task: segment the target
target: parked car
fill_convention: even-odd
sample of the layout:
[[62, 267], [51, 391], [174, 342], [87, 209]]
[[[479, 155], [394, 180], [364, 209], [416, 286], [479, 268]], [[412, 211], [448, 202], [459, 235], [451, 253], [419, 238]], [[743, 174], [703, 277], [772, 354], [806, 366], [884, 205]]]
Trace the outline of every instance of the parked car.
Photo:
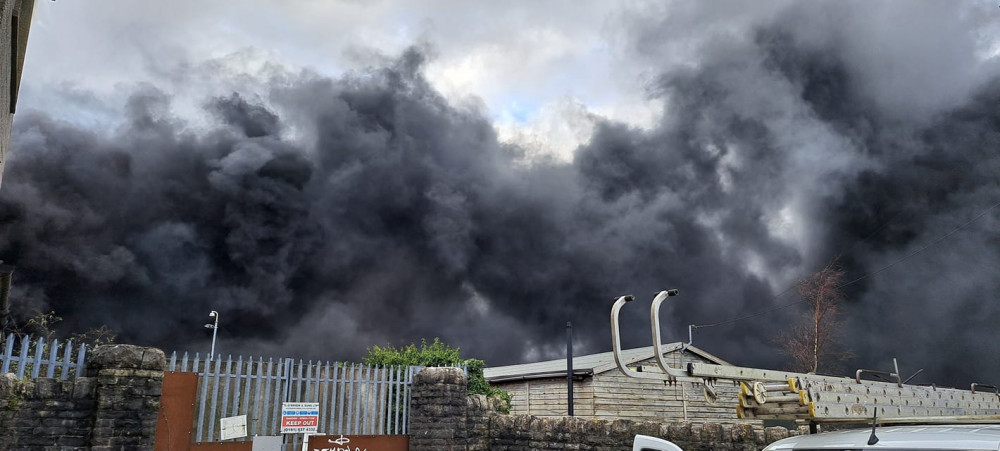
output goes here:
[[766, 447], [763, 451], [818, 450], [872, 450], [876, 449], [889, 450], [1000, 450], [1000, 425], [978, 425], [967, 424], [959, 425], [888, 426], [873, 429], [869, 428], [854, 429], [791, 437], [780, 440]]
[[[829, 432], [791, 437], [777, 441], [765, 447], [763, 451], [854, 451], [871, 450], [904, 451], [932, 450], [947, 451], [957, 450], [970, 451], [1000, 450], [1000, 425], [965, 424], [959, 425], [886, 426], [873, 429], [863, 428]], [[652, 437], [637, 435], [634, 440], [632, 451], [683, 451], [680, 447], [668, 441]]]
[[633, 451], [683, 451], [680, 447], [669, 441], [653, 437], [642, 435], [636, 435], [633, 442]]

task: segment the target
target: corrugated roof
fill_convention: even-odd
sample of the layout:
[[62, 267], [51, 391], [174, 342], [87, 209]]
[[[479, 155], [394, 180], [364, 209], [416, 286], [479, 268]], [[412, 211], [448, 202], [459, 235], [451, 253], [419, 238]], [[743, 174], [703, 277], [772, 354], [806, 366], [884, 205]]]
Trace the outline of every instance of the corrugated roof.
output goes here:
[[[557, 359], [541, 362], [484, 368], [484, 376], [489, 381], [547, 378], [566, 374], [566, 359]], [[573, 361], [574, 375], [581, 376], [596, 374], [617, 368], [612, 352], [601, 353], [581, 356], [574, 356]], [[645, 360], [654, 357], [653, 346], [622, 350], [622, 357], [626, 365]], [[691, 352], [717, 364], [724, 365], [730, 364], [715, 356], [690, 345], [685, 352]], [[683, 343], [677, 342], [663, 345], [664, 355], [681, 349]]]

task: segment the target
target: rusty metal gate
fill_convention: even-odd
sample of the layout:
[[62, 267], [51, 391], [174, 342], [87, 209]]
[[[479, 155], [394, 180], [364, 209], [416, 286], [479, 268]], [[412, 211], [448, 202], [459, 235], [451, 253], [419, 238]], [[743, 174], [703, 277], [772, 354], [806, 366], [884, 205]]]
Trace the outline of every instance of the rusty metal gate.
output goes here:
[[[378, 367], [355, 363], [306, 361], [289, 359], [229, 359], [200, 360], [197, 354], [193, 359], [186, 354], [178, 358], [175, 352], [171, 357], [164, 383], [164, 406], [161, 410], [160, 426], [172, 431], [173, 435], [157, 430], [157, 450], [198, 449], [210, 444], [237, 444], [233, 441], [220, 442], [220, 419], [227, 417], [247, 415], [247, 437], [280, 435], [281, 406], [283, 402], [319, 402], [319, 434], [389, 436], [406, 434], [411, 383], [414, 375], [421, 367]], [[287, 434], [283, 441], [285, 451], [299, 450], [302, 446], [303, 434]], [[186, 407], [191, 411], [185, 419], [169, 411], [173, 405]], [[196, 378], [181, 382], [171, 381], [173, 374], [194, 374]], [[180, 398], [168, 400], [168, 386], [172, 384], [181, 384], [174, 388]], [[190, 447], [181, 447], [182, 435], [189, 436]], [[191, 424], [187, 431], [178, 432], [178, 423]], [[193, 400], [189, 400], [191, 389], [195, 391]], [[166, 447], [167, 436], [173, 446]]]

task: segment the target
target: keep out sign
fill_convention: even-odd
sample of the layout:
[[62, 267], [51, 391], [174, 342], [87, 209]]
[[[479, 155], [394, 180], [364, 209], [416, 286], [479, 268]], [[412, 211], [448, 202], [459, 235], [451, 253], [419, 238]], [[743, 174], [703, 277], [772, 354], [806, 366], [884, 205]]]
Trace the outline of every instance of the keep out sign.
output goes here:
[[281, 431], [282, 434], [298, 433], [317, 433], [319, 422], [319, 403], [297, 402], [286, 402], [282, 404]]

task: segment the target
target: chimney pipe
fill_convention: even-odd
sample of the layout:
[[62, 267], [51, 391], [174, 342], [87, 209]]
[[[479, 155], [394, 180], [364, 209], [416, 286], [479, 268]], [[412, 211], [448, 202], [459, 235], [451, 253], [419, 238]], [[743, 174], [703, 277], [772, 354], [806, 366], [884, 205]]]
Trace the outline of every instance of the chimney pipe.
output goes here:
[[568, 416], [574, 416], [573, 369], [572, 326], [572, 322], [567, 322], [566, 328], [567, 344], [567, 370]]

